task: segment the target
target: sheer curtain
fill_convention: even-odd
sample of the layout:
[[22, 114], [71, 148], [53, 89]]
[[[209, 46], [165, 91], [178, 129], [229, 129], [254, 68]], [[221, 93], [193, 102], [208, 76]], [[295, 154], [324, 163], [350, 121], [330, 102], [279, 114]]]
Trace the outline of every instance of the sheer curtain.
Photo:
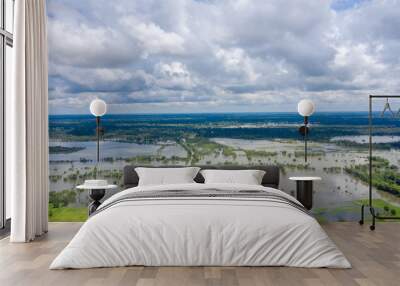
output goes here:
[[6, 164], [9, 169], [6, 179], [11, 189], [11, 233], [10, 242], [26, 242], [30, 241], [46, 232], [48, 228], [48, 100], [48, 78], [46, 12], [46, 0], [17, 0], [15, 4], [15, 23], [13, 89], [12, 98], [9, 99], [11, 108], [7, 112], [6, 116], [8, 132], [6, 144]]

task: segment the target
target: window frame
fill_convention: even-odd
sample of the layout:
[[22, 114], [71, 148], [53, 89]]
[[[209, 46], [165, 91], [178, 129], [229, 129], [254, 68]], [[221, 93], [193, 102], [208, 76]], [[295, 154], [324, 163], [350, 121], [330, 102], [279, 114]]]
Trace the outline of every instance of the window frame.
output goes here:
[[[7, 16], [11, 16], [6, 14], [6, 0], [0, 0], [1, 9], [0, 34], [0, 57], [1, 61], [0, 74], [0, 237], [5, 231], [9, 230], [10, 224], [10, 220], [6, 218], [6, 204], [5, 173], [5, 130], [6, 126], [5, 121], [5, 109], [6, 87], [6, 68], [7, 56], [6, 51], [8, 46], [12, 48], [13, 46], [13, 34], [8, 31], [6, 26]], [[15, 0], [8, 0], [13, 6], [12, 10], [14, 14]], [[12, 18], [15, 15], [11, 15]]]

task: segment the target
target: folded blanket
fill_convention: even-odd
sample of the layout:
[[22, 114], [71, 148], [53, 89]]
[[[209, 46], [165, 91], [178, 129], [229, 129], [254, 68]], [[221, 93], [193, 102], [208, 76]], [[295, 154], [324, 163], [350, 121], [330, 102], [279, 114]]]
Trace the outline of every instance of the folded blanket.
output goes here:
[[192, 199], [194, 198], [199, 199], [203, 198], [208, 200], [211, 199], [228, 199], [252, 200], [250, 199], [262, 200], [284, 204], [291, 206], [307, 214], [309, 214], [308, 210], [300, 203], [280, 194], [271, 193], [263, 190], [251, 189], [229, 190], [218, 188], [204, 188], [200, 190], [167, 190], [159, 191], [133, 192], [125, 194], [116, 198], [112, 198], [104, 203], [97, 211], [92, 214], [92, 216], [104, 211], [122, 202], [158, 199], [170, 199], [179, 200]]

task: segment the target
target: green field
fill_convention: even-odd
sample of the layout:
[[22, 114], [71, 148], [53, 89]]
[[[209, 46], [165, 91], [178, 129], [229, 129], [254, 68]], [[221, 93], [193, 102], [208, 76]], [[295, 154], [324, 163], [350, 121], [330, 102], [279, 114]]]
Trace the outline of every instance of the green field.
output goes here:
[[[356, 217], [360, 217], [361, 213], [360, 214], [362, 204], [368, 204], [368, 200], [356, 200], [358, 201], [349, 202], [349, 204], [340, 207], [332, 208], [317, 208], [312, 210], [313, 214], [320, 223], [324, 223], [328, 221], [327, 217], [335, 217], [339, 216], [338, 221], [345, 221], [345, 219], [340, 219], [340, 215], [344, 215], [347, 214], [352, 215]], [[381, 199], [373, 199], [372, 204], [378, 214], [382, 216], [398, 216], [400, 213], [400, 207], [396, 206], [385, 201]], [[365, 212], [365, 217], [368, 222], [370, 219], [370, 214], [368, 209], [366, 207]]]
[[[400, 197], [400, 175], [399, 170], [397, 166], [393, 165], [386, 159], [379, 157], [372, 157], [372, 164], [373, 170], [372, 185], [379, 190], [386, 192], [395, 196]], [[369, 166], [367, 163], [362, 165], [356, 165], [351, 167], [345, 168], [345, 171], [352, 176], [361, 180], [366, 183], [369, 183]]]
[[52, 222], [83, 222], [87, 220], [88, 216], [88, 209], [85, 207], [78, 208], [66, 207], [53, 208], [49, 205], [49, 221]]

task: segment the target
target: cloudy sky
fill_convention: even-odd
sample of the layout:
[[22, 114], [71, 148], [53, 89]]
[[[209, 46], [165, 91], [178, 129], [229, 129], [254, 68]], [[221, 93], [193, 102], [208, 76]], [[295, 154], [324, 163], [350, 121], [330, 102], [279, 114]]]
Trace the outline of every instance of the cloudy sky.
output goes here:
[[305, 98], [312, 98], [320, 111], [332, 111], [367, 110], [367, 95], [371, 93], [400, 93], [400, 0], [268, 0], [48, 0], [49, 78], [49, 101], [51, 114], [88, 113], [89, 102], [98, 96], [108, 102], [110, 113], [210, 112], [295, 111], [298, 100]]

